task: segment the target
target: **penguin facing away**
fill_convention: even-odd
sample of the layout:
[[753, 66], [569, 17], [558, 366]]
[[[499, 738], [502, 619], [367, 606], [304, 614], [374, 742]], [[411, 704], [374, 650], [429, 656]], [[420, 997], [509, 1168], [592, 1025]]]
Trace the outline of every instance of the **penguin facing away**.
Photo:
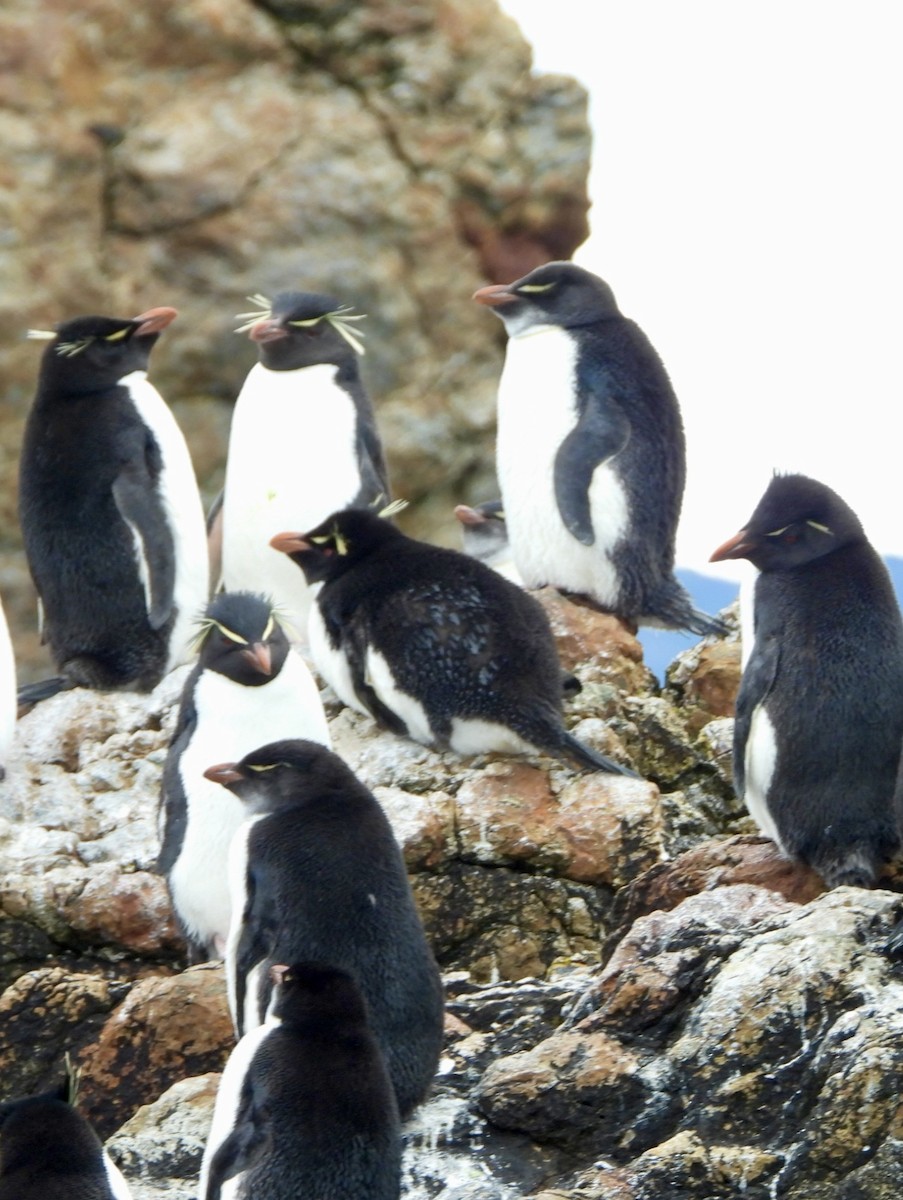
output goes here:
[[365, 1000], [351, 975], [325, 963], [298, 963], [291, 967], [273, 966], [276, 984], [265, 1022], [240, 1040], [226, 1064], [218, 1092], [212, 1125], [201, 1168], [199, 1200], [294, 1200], [301, 1195], [323, 1200], [398, 1200], [401, 1184], [401, 1139], [398, 1109], [383, 1058], [369, 1025]]
[[43, 1094], [0, 1104], [0, 1200], [131, 1200], [131, 1193], [122, 1175], [105, 1151], [92, 1126], [76, 1109], [70, 1099], [71, 1084], [68, 1079], [60, 1088]]
[[[168, 406], [146, 377], [149, 355], [161, 331], [177, 316], [174, 308], [156, 308], [131, 319], [85, 316], [62, 323], [55, 334], [35, 334], [53, 340], [43, 354], [36, 396], [27, 419], [20, 466], [19, 509], [26, 554], [43, 613], [43, 634], [60, 674], [56, 689], [73, 686], [150, 691], [169, 670], [188, 657], [193, 622], [207, 601], [208, 576], [203, 512], [188, 448]], [[53, 693], [53, 687], [37, 685], [34, 698]]]
[[754, 589], [754, 643], [743, 672], [736, 707], [734, 758], [735, 786], [764, 835], [776, 841], [782, 852], [812, 866], [831, 888], [843, 884], [871, 886], [880, 865], [900, 844], [892, 805], [903, 738], [903, 621], [886, 567], [868, 541], [856, 515], [835, 491], [803, 474], [775, 475], [746, 526], [713, 553], [712, 561], [745, 557], [760, 570]]
[[527, 587], [549, 586], [586, 597], [631, 623], [665, 626], [703, 634], [725, 632], [721, 622], [693, 609], [688, 595], [673, 575], [674, 546], [685, 481], [685, 438], [677, 399], [660, 358], [640, 328], [620, 313], [611, 289], [601, 279], [570, 262], [550, 262], [511, 284], [483, 287], [473, 299], [492, 308], [507, 328], [508, 342], [498, 395], [497, 469], [514, 561]]
[[383, 727], [426, 745], [466, 755], [494, 751], [509, 753], [546, 753], [584, 768], [633, 775], [632, 771], [582, 744], [565, 727], [561, 708], [562, 674], [548, 618], [537, 600], [477, 560], [456, 551], [415, 541], [372, 512], [354, 509], [335, 513], [309, 533], [282, 533], [271, 541], [301, 568], [309, 584], [318, 588], [309, 626], [311, 653], [319, 670], [346, 705], [369, 714]]
[[272, 535], [288, 526], [309, 528], [336, 509], [353, 505], [366, 506], [389, 494], [388, 476], [373, 409], [359, 372], [358, 357], [364, 350], [354, 323], [363, 319], [333, 297], [315, 293], [285, 292], [271, 303], [263, 297], [251, 297], [264, 307], [261, 312], [244, 314], [250, 338], [258, 348], [260, 360], [249, 372], [235, 405], [230, 432], [222, 510], [222, 583], [229, 590], [249, 589], [267, 591], [303, 636], [311, 601], [290, 565], [268, 545]]
[[223, 955], [231, 918], [227, 865], [229, 844], [245, 815], [241, 802], [203, 775], [210, 763], [247, 752], [274, 738], [305, 737], [330, 747], [331, 740], [319, 690], [303, 658], [293, 649], [269, 599], [252, 592], [223, 593], [213, 599], [202, 622], [199, 658], [184, 687], [175, 731], [164, 764], [161, 794], [162, 838], [157, 870], [166, 876], [174, 910], [195, 960]]
[[375, 798], [338, 756], [315, 742], [293, 739], [265, 745], [237, 762], [211, 766], [206, 775], [240, 798], [248, 819], [232, 842], [229, 870], [234, 916], [226, 949], [226, 970], [230, 1008], [239, 1037], [262, 1023], [271, 994], [269, 968], [279, 963], [315, 960], [352, 973], [367, 1000], [371, 1026], [384, 1055], [403, 1119], [423, 1100], [435, 1073], [443, 1038], [443, 993], [441, 980], [413, 900], [402, 857], [388, 820]]

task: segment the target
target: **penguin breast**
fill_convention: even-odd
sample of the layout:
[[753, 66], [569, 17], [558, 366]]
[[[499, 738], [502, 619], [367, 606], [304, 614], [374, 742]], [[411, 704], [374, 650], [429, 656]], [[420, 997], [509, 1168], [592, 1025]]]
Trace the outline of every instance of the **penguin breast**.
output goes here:
[[558, 448], [578, 422], [577, 385], [578, 342], [564, 329], [545, 328], [539, 333], [510, 338], [498, 394], [497, 470], [513, 558], [527, 588], [550, 585], [593, 595], [600, 603], [615, 605], [620, 588], [611, 553], [628, 528], [627, 495], [612, 461], [597, 465], [590, 484], [590, 508], [595, 538], [593, 545], [583, 545], [566, 527], [560, 515], [555, 492], [554, 466]]

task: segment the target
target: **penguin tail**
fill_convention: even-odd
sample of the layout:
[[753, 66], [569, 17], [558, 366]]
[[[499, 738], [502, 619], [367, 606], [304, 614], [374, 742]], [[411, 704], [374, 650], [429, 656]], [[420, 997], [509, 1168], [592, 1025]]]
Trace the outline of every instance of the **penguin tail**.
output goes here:
[[18, 690], [17, 697], [18, 715], [21, 717], [31, 710], [36, 704], [74, 686], [69, 680], [62, 676], [57, 676], [25, 685]]
[[635, 771], [596, 751], [582, 743], [567, 731], [562, 731], [558, 748], [559, 756], [568, 760], [576, 765], [587, 769], [617, 774], [632, 778], [641, 778]]
[[812, 858], [812, 866], [822, 877], [829, 888], [848, 886], [871, 888], [874, 884], [878, 872], [875, 852], [866, 846], [859, 845], [845, 848], [833, 854], [825, 854]]
[[692, 607], [688, 593], [672, 576], [665, 584], [648, 605], [640, 623], [649, 623], [658, 624], [666, 628], [684, 630], [701, 637], [710, 635], [723, 636], [730, 632], [731, 627], [719, 617], [709, 615]]

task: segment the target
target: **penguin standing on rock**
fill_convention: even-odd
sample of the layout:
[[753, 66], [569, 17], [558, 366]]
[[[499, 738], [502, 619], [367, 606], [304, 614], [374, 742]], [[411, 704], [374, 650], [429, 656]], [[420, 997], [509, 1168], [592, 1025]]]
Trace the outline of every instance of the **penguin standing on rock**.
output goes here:
[[294, 651], [269, 599], [246, 591], [215, 596], [202, 622], [199, 659], [184, 686], [176, 729], [164, 764], [162, 790], [163, 833], [157, 870], [167, 877], [173, 907], [195, 959], [223, 955], [231, 918], [227, 866], [229, 843], [245, 816], [241, 802], [203, 775], [210, 763], [245, 753], [274, 738], [305, 737], [328, 746], [332, 745], [318, 688], [304, 660]]
[[833, 490], [811, 478], [790, 474], [774, 476], [747, 525], [712, 554], [712, 561], [745, 557], [761, 571], [754, 588], [754, 644], [743, 673], [736, 706], [734, 765], [736, 787], [764, 835], [772, 838], [784, 853], [813, 867], [831, 888], [843, 884], [871, 886], [882, 861], [891, 856], [900, 844], [893, 808], [896, 777], [903, 743], [903, 621], [886, 567], [867, 540], [857, 516]]
[[239, 1037], [257, 1027], [264, 1019], [271, 992], [269, 969], [278, 963], [315, 960], [352, 973], [367, 1000], [372, 1028], [382, 1049], [403, 1119], [423, 1100], [435, 1073], [443, 1037], [443, 994], [441, 980], [414, 903], [402, 856], [388, 821], [376, 799], [337, 755], [314, 742], [292, 739], [266, 745], [235, 762], [209, 767], [206, 777], [223, 785], [244, 803], [247, 821], [231, 843], [229, 872], [235, 914], [225, 952], [230, 1007]]
[[35, 1096], [0, 1104], [0, 1200], [131, 1200], [131, 1193], [121, 1173], [106, 1153], [92, 1126], [76, 1111], [71, 1098], [72, 1082], [68, 1079], [59, 1089]]
[[632, 775], [632, 771], [580, 743], [565, 727], [561, 708], [562, 674], [548, 618], [537, 600], [473, 557], [410, 539], [378, 515], [359, 509], [335, 513], [310, 533], [281, 533], [271, 543], [293, 559], [317, 593], [309, 628], [311, 654], [319, 670], [346, 705], [369, 714], [383, 727], [426, 745], [467, 755], [491, 751], [550, 754], [580, 767]]
[[[249, 373], [233, 410], [221, 515], [222, 583], [227, 590], [258, 589], [269, 593], [303, 636], [310, 602], [290, 565], [269, 547], [270, 537], [287, 526], [309, 528], [339, 507], [366, 506], [388, 495], [388, 477], [374, 413], [358, 369], [358, 355], [364, 352], [355, 323], [363, 319], [330, 295], [289, 292], [277, 295], [272, 304], [264, 297], [251, 297], [263, 310], [243, 315], [249, 335], [258, 348], [260, 360]], [[211, 537], [218, 536], [215, 521]]]
[[401, 1139], [398, 1109], [383, 1059], [368, 1022], [365, 1000], [351, 975], [328, 965], [303, 962], [290, 967], [273, 966], [276, 985], [265, 1023], [243, 1037], [228, 1059], [219, 1087], [211, 1130], [201, 1169], [199, 1200], [296, 1200], [301, 1196], [325, 1200], [398, 1200], [401, 1184]]
[[208, 599], [208, 575], [204, 516], [188, 448], [170, 410], [146, 377], [149, 355], [160, 333], [177, 316], [174, 308], [155, 308], [132, 319], [91, 316], [64, 322], [55, 334], [35, 334], [52, 340], [43, 357], [36, 396], [27, 420], [20, 466], [19, 507], [26, 554], [43, 613], [43, 639], [48, 643], [61, 677], [22, 691], [21, 700], [38, 699], [69, 686], [147, 691], [188, 655], [193, 624]]
[[694, 610], [686, 592], [673, 575], [675, 538], [685, 482], [685, 440], [677, 399], [660, 358], [640, 328], [620, 313], [609, 285], [571, 262], [551, 262], [508, 285], [495, 285], [477, 290], [473, 299], [490, 307], [503, 322], [509, 336], [498, 396], [497, 469], [514, 562], [528, 588], [550, 585], [566, 593], [582, 595], [631, 623], [686, 629], [699, 635], [724, 632], [722, 622]]

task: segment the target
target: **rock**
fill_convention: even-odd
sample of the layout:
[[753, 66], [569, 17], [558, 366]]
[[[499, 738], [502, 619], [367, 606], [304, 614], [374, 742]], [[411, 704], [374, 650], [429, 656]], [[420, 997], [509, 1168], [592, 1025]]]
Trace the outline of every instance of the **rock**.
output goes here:
[[[4, 282], [0, 326], [8, 351], [4, 375], [11, 416], [0, 423], [1, 446], [15, 453], [40, 354], [23, 333], [84, 311], [139, 312], [153, 304], [173, 304], [182, 314], [154, 356], [154, 380], [185, 421], [204, 493], [211, 499], [221, 483], [228, 409], [255, 357], [252, 344], [234, 335], [234, 314], [247, 308], [246, 295], [298, 288], [335, 293], [368, 315], [367, 383], [374, 397], [393, 476], [414, 504], [404, 526], [423, 535], [455, 543], [454, 502], [492, 495], [492, 430], [502, 331], [469, 297], [484, 282], [515, 278], [545, 260], [570, 257], [587, 235], [589, 136], [585, 93], [572, 79], [531, 75], [529, 48], [512, 20], [482, 0], [424, 0], [417, 4], [317, 5], [257, 4], [244, 0], [188, 0], [153, 16], [140, 4], [123, 13], [109, 0], [86, 0], [51, 56], [39, 31], [59, 24], [54, 0], [9, 0], [0, 13], [5, 68], [0, 126], [8, 168], [0, 183], [7, 228], [0, 254]], [[47, 669], [47, 655], [34, 640], [34, 592], [12, 556], [21, 554], [15, 517], [15, 472], [11, 462], [0, 487], [2, 560], [15, 595], [4, 595], [24, 682]]]
[[150, 977], [135, 984], [126, 998], [104, 1024], [95, 1042], [83, 1049], [79, 1060], [83, 1070], [80, 1107], [102, 1136], [107, 1136], [131, 1117], [139, 1107], [157, 1099], [171, 1085], [188, 1076], [221, 1070], [235, 1041], [228, 1009], [222, 964], [203, 964], [173, 976]]

